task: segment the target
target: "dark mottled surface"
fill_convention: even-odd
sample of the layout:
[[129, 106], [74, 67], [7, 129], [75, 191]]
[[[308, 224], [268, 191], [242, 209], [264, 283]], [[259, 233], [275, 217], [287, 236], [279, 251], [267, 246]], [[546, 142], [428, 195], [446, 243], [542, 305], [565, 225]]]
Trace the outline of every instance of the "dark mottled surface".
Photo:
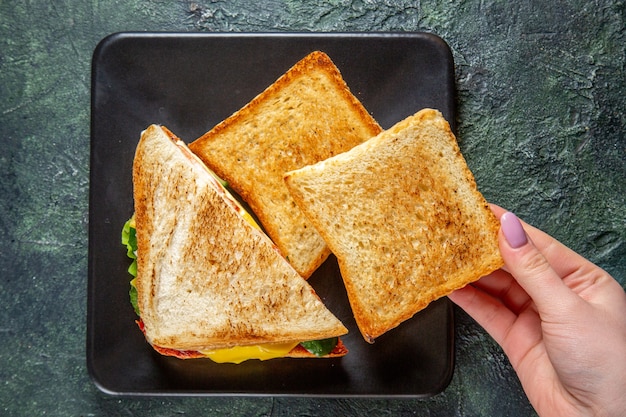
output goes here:
[[456, 66], [461, 147], [483, 193], [490, 200], [511, 209], [607, 269], [625, 286], [626, 282], [626, 31], [626, 9], [622, 1], [453, 1], [363, 0], [267, 1], [235, 0], [173, 1], [169, 0], [81, 1], [60, 0], [52, 2], [0, 1], [0, 241], [0, 415], [116, 416], [215, 415], [250, 416], [375, 415], [426, 416], [526, 416], [534, 414], [502, 350], [470, 319], [459, 311], [457, 323], [457, 365], [451, 384], [442, 394], [423, 400], [269, 398], [114, 398], [101, 393], [90, 383], [85, 364], [85, 337], [89, 148], [90, 58], [96, 43], [110, 32], [125, 31], [430, 31], [444, 38], [453, 50]]

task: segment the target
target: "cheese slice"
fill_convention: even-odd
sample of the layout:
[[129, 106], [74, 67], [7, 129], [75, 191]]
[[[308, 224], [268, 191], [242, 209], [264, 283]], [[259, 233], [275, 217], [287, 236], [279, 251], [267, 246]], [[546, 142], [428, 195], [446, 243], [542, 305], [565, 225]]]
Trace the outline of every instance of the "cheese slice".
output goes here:
[[285, 356], [300, 343], [296, 342], [294, 343], [280, 343], [264, 344], [248, 346], [237, 346], [229, 348], [210, 351], [199, 351], [204, 355], [215, 362], [220, 363], [233, 363], [237, 364], [250, 359], [266, 360]]

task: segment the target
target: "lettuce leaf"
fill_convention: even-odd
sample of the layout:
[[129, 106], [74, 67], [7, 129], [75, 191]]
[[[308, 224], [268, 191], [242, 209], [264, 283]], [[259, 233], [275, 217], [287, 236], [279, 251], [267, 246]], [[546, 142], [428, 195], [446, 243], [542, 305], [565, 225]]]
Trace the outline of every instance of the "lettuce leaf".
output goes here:
[[123, 245], [127, 246], [127, 256], [132, 259], [137, 259], [137, 246], [136, 231], [135, 226], [134, 215], [123, 225], [121, 240]]
[[140, 315], [138, 304], [138, 294], [136, 286], [134, 285], [135, 281], [135, 279], [134, 279], [130, 281], [130, 283], [129, 296], [131, 304], [137, 316], [141, 316]]
[[137, 274], [137, 243], [134, 215], [123, 225], [121, 241], [123, 245], [125, 245], [127, 249], [127, 255], [132, 261], [127, 271], [134, 277], [130, 282], [129, 298], [135, 312], [139, 317], [140, 315], [137, 299], [137, 290], [135, 285], [135, 281]]
[[338, 342], [338, 338], [336, 337], [334, 338], [304, 342], [300, 343], [306, 350], [313, 354], [317, 356], [324, 356], [330, 353], [334, 349]]

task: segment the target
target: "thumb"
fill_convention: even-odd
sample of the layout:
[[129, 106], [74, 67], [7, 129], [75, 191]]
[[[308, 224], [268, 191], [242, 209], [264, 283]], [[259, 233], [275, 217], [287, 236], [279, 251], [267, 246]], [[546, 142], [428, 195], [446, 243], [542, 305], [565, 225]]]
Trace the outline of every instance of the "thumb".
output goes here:
[[572, 308], [571, 304], [575, 299], [574, 295], [562, 280], [561, 276], [554, 270], [546, 258], [538, 249], [525, 231], [521, 222], [512, 212], [506, 212], [500, 218], [501, 226], [499, 236], [499, 246], [506, 268], [531, 298], [534, 302], [540, 315], [545, 318], [552, 314], [566, 313]]

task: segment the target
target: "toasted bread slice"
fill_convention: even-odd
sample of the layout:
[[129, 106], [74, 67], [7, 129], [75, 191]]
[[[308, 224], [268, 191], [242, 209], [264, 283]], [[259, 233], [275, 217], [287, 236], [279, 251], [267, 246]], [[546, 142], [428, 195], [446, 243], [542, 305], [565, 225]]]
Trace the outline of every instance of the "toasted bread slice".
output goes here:
[[345, 153], [316, 164], [286, 174], [285, 180], [294, 199], [322, 235], [337, 258], [356, 321], [365, 339], [371, 342], [377, 337], [406, 320], [435, 300], [502, 266], [497, 239], [499, 225], [483, 196], [479, 192], [448, 124], [438, 111], [425, 109], [400, 122], [390, 129]]
[[138, 302], [144, 332], [149, 343], [164, 349], [203, 351], [230, 347], [268, 343], [291, 343], [335, 337], [345, 334], [347, 330], [335, 316], [326, 308], [310, 286], [281, 255], [269, 238], [240, 214], [241, 207], [230, 197], [204, 165], [181, 141], [165, 128], [153, 125], [143, 132], [135, 154], [133, 177], [138, 264], [136, 283]]
[[248, 204], [281, 252], [304, 278], [308, 278], [324, 261], [330, 253], [324, 241], [296, 206], [283, 182], [283, 173], [314, 163], [345, 151], [379, 133], [381, 128], [349, 90], [340, 73], [327, 55], [321, 52], [313, 52], [304, 58], [248, 104], [190, 145], [191, 149], [215, 172], [229, 184]]

